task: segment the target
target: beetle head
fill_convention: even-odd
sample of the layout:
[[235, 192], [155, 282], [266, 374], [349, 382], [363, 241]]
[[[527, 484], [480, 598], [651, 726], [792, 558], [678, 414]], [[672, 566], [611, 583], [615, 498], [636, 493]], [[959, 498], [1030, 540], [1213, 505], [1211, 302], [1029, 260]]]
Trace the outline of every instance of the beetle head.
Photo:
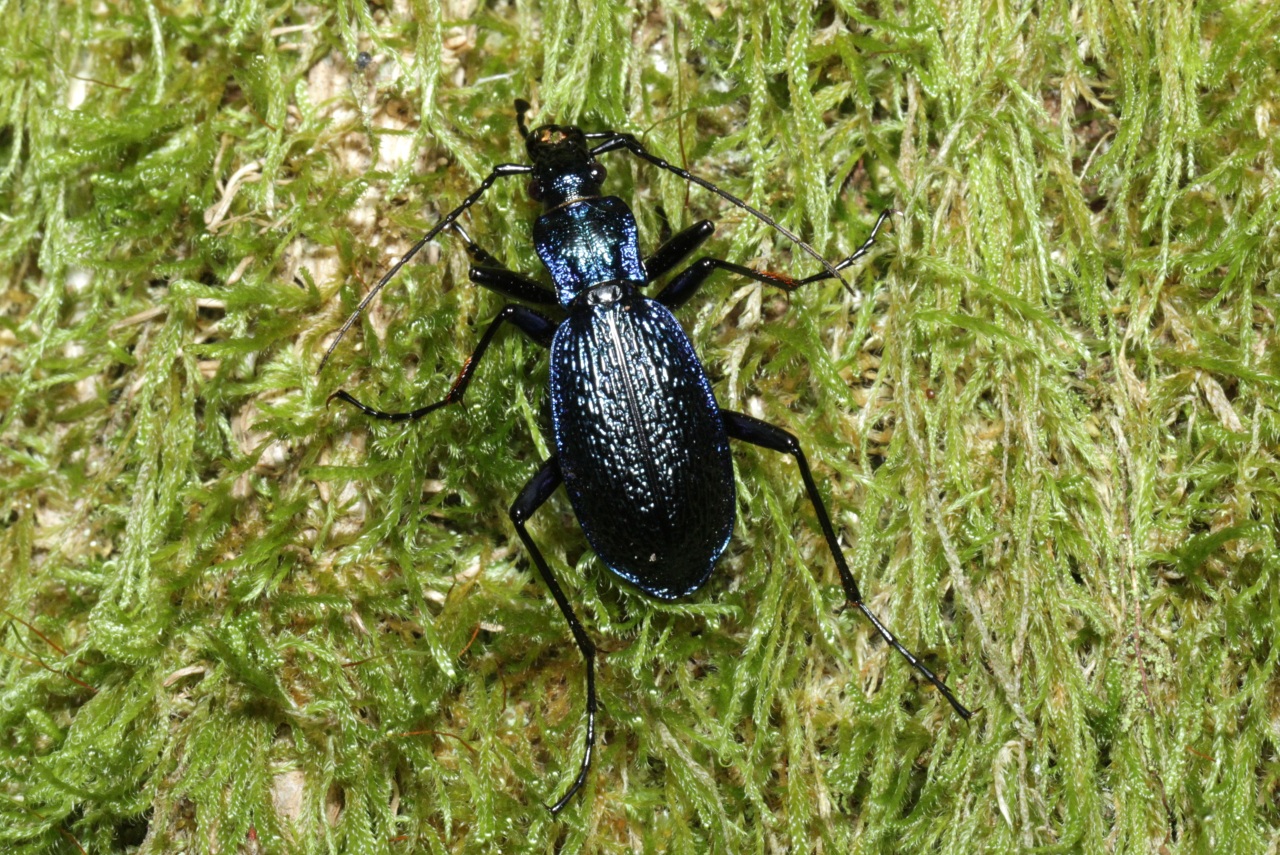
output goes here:
[[529, 130], [525, 123], [525, 115], [530, 105], [519, 99], [516, 103], [518, 125], [525, 140], [526, 148], [534, 169], [528, 188], [529, 196], [549, 209], [577, 199], [597, 196], [608, 172], [592, 155], [585, 134], [578, 127], [549, 124]]

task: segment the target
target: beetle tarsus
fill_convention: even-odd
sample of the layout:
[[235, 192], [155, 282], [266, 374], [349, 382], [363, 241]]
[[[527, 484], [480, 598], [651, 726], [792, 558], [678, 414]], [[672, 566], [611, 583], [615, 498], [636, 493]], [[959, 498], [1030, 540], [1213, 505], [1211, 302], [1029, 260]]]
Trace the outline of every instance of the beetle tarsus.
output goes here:
[[899, 641], [896, 637], [865, 605], [859, 589], [845, 559], [823, 501], [797, 438], [786, 430], [747, 415], [721, 409], [727, 433], [733, 438], [793, 456], [797, 463], [809, 498], [838, 569], [848, 603], [857, 607], [871, 623], [881, 637], [896, 650], [939, 691], [961, 717], [967, 720], [974, 714], [962, 705], [942, 680]]
[[448, 398], [419, 409], [405, 412], [384, 412], [371, 407], [361, 402], [344, 390], [339, 390], [328, 397], [330, 402], [336, 397], [354, 406], [366, 415], [381, 420], [396, 422], [416, 420], [451, 402]]
[[373, 418], [395, 422], [416, 420], [442, 407], [461, 401], [473, 375], [494, 337], [504, 322], [512, 324], [534, 342], [549, 347], [555, 332], [556, 324], [533, 310], [520, 306], [508, 305], [501, 310], [485, 331], [472, 354], [467, 358], [449, 391], [443, 399], [423, 407], [405, 412], [384, 412], [365, 405], [343, 390], [333, 393], [328, 399], [338, 398], [351, 404]]

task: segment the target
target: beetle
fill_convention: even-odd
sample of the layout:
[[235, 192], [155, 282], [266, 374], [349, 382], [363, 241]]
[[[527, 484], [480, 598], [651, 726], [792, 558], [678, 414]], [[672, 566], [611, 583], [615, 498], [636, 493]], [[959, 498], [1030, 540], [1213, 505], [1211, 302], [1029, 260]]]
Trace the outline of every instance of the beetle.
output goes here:
[[[816, 281], [840, 277], [840, 273], [869, 252], [889, 212], [882, 213], [865, 243], [833, 266], [791, 231], [737, 197], [649, 152], [632, 134], [610, 130], [588, 133], [575, 126], [550, 124], [528, 129], [528, 102], [516, 100], [516, 119], [530, 162], [497, 164], [479, 186], [388, 270], [342, 326], [321, 361], [320, 369], [370, 301], [421, 248], [450, 226], [465, 242], [473, 282], [520, 302], [554, 309], [564, 319], [557, 321], [523, 305], [506, 304], [488, 326], [444, 399], [408, 412], [384, 412], [365, 405], [343, 389], [332, 394], [375, 419], [409, 422], [460, 400], [498, 329], [509, 324], [550, 352], [550, 396], [555, 450], [520, 491], [509, 512], [514, 528], [565, 619], [585, 662], [587, 727], [582, 757], [575, 780], [549, 811], [557, 815], [584, 785], [591, 766], [596, 723], [595, 647], [524, 524], [562, 483], [589, 544], [611, 572], [653, 598], [676, 601], [703, 587], [729, 540], [735, 519], [735, 485], [729, 440], [738, 440], [793, 456], [835, 564], [848, 602], [864, 614], [880, 636], [936, 688], [964, 720], [972, 716], [940, 678], [906, 648], [864, 603], [798, 440], [783, 428], [718, 406], [705, 370], [674, 314], [717, 269], [791, 291]], [[710, 191], [768, 224], [822, 263], [824, 269], [803, 279], [762, 272], [707, 255], [682, 270], [651, 298], [641, 290], [674, 269], [714, 232], [714, 223], [704, 219], [677, 233], [643, 259], [634, 215], [622, 199], [600, 194], [607, 172], [597, 156], [622, 150]], [[544, 207], [533, 228], [533, 243], [553, 282], [553, 289], [506, 267], [476, 243], [457, 220], [498, 178], [527, 176], [529, 196]]]

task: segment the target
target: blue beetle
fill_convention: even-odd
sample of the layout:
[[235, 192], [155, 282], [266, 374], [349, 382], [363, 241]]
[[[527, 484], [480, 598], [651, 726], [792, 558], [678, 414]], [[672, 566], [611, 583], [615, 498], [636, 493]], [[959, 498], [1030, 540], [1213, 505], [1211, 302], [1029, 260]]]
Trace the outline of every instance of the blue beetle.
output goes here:
[[[863, 602], [797, 438], [780, 427], [719, 407], [699, 358], [672, 311], [688, 300], [715, 270], [721, 269], [790, 291], [814, 281], [832, 278], [868, 253], [888, 212], [881, 215], [868, 239], [851, 255], [832, 266], [788, 229], [736, 197], [649, 152], [630, 134], [613, 131], [587, 133], [576, 127], [551, 124], [530, 130], [524, 123], [529, 104], [516, 101], [517, 120], [531, 163], [496, 165], [480, 186], [393, 265], [347, 320], [324, 356], [320, 368], [372, 298], [420, 249], [445, 228], [452, 227], [467, 244], [472, 282], [522, 302], [558, 309], [560, 322], [521, 305], [507, 305], [487, 328], [444, 399], [413, 411], [390, 413], [370, 408], [342, 389], [333, 394], [374, 418], [395, 421], [413, 420], [461, 399], [490, 342], [504, 323], [551, 351], [550, 396], [556, 454], [542, 464], [514, 501], [509, 513], [515, 529], [565, 618], [585, 660], [587, 728], [583, 755], [576, 779], [550, 810], [559, 813], [588, 777], [595, 739], [595, 648], [524, 523], [563, 482], [582, 529], [595, 552], [612, 572], [654, 598], [670, 601], [693, 593], [706, 582], [730, 538], [735, 516], [735, 489], [729, 439], [736, 439], [793, 456], [849, 599], [870, 621], [878, 633], [935, 686], [964, 720], [972, 715], [933, 672], [904, 647]], [[642, 258], [634, 215], [622, 199], [600, 194], [607, 172], [596, 156], [621, 149], [707, 189], [768, 223], [822, 263], [824, 270], [806, 278], [790, 278], [705, 256], [683, 270], [652, 298], [641, 290], [673, 269], [715, 231], [706, 219], [674, 235], [647, 258]], [[554, 290], [505, 266], [474, 242], [457, 220], [499, 177], [528, 176], [528, 195], [545, 207], [533, 230], [534, 245], [554, 284]]]

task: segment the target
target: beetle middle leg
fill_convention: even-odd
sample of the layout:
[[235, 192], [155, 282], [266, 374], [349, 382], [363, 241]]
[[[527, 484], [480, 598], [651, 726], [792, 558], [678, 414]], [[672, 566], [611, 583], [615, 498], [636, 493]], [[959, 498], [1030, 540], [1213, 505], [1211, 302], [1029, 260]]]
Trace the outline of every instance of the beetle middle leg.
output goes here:
[[337, 398], [353, 405], [370, 417], [391, 421], [405, 421], [418, 419], [444, 406], [460, 401], [473, 375], [490, 343], [503, 323], [511, 323], [533, 341], [546, 347], [550, 346], [557, 327], [556, 323], [533, 310], [520, 306], [508, 305], [501, 310], [485, 331], [473, 353], [465, 362], [459, 374], [446, 396], [439, 401], [417, 409], [405, 412], [383, 412], [365, 405], [344, 390], [337, 391], [329, 399]]
[[560, 799], [548, 808], [553, 815], [558, 814], [585, 783], [589, 772], [595, 740], [595, 716], [597, 708], [594, 667], [596, 649], [576, 615], [538, 548], [523, 525], [563, 481], [557, 456], [547, 460], [523, 489], [511, 507], [509, 514], [519, 536], [567, 622], [571, 632], [585, 660], [587, 697], [587, 725], [584, 750], [579, 771], [573, 783]]
[[864, 603], [859, 589], [840, 548], [835, 532], [813, 478], [805, 456], [796, 437], [783, 429], [747, 415], [722, 409], [721, 414], [729, 437], [773, 450], [792, 455], [797, 461], [806, 490], [830, 550], [837, 565], [847, 599], [865, 615], [882, 638], [896, 650], [943, 695], [960, 716], [967, 720], [973, 713], [962, 705], [942, 681], [922, 662], [901, 643]]
[[[675, 277], [655, 298], [669, 308], [674, 309], [690, 299], [715, 270], [722, 269], [791, 292], [807, 284], [833, 278], [834, 274], [826, 269], [805, 278], [794, 278], [779, 274], [755, 269], [712, 257], [704, 257], [691, 265]], [[846, 269], [865, 256], [874, 245], [881, 226], [891, 216], [891, 211], [884, 211], [880, 215], [870, 235], [857, 250], [831, 268], [835, 271]]]

